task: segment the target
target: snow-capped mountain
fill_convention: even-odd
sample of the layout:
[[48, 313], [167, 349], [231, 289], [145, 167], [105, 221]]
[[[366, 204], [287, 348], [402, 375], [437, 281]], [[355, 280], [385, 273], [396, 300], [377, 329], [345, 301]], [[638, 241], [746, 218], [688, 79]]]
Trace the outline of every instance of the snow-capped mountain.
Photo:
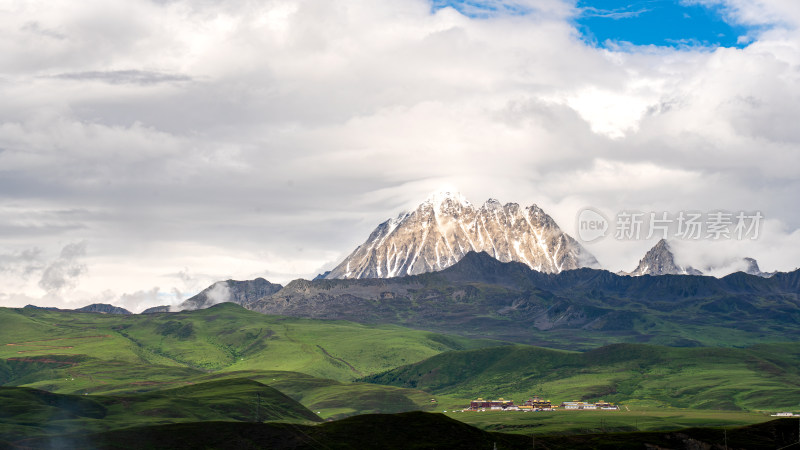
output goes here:
[[379, 225], [364, 243], [328, 274], [325, 278], [385, 278], [412, 275], [441, 270], [455, 264], [469, 251], [484, 251], [503, 262], [515, 261], [523, 263], [538, 271], [552, 273], [583, 267], [600, 268], [597, 260], [574, 239], [562, 231], [551, 217], [535, 204], [524, 208], [515, 203], [502, 204], [492, 198], [477, 208], [459, 194], [446, 192], [431, 196], [414, 211], [400, 215]]
[[656, 245], [647, 252], [634, 271], [627, 274], [632, 276], [651, 275], [685, 274], [692, 275], [702, 275], [702, 272], [691, 267], [678, 266], [674, 260], [674, 255], [665, 239], [661, 239]]
[[768, 278], [776, 274], [778, 272], [765, 272], [761, 271], [757, 261], [754, 258], [747, 257], [725, 261], [717, 266], [711, 266], [707, 267], [702, 271], [706, 274], [717, 276], [723, 276], [731, 273], [742, 272], [752, 275]]
[[675, 263], [675, 256], [669, 244], [665, 239], [661, 239], [656, 245], [647, 252], [634, 271], [630, 272], [621, 272], [617, 274], [634, 276], [649, 275], [704, 275], [720, 277], [736, 272], [742, 272], [767, 278], [775, 274], [775, 272], [762, 272], [755, 259], [747, 257], [725, 261], [717, 266], [705, 266], [702, 271], [689, 266], [681, 266]]

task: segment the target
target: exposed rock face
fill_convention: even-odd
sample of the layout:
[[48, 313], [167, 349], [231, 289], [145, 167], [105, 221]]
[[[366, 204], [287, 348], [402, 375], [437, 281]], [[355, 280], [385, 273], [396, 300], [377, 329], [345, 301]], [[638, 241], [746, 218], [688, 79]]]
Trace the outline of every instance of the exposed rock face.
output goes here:
[[702, 275], [702, 272], [691, 267], [686, 267], [678, 266], [674, 260], [674, 255], [670, 249], [669, 245], [665, 239], [661, 239], [652, 249], [647, 252], [634, 271], [629, 274], [633, 276], [650, 275], [674, 275], [678, 274], [693, 275]]
[[171, 310], [170, 306], [166, 305], [161, 305], [159, 306], [151, 307], [146, 309], [141, 312], [141, 314], [150, 314], [161, 313], [170, 312]]
[[48, 310], [59, 311], [59, 308], [55, 307], [43, 307], [30, 304], [27, 305], [23, 307], [26, 308], [30, 308], [37, 309]]
[[757, 262], [754, 258], [746, 257], [743, 260], [745, 264], [745, 268], [744, 272], [748, 274], [754, 275], [766, 278], [768, 278], [776, 274], [778, 272], [765, 272], [761, 271], [759, 266]]
[[129, 315], [133, 313], [123, 308], [108, 304], [93, 304], [74, 310], [80, 312], [86, 312], [108, 314], [114, 314]]
[[332, 272], [330, 271], [326, 271], [323, 273], [319, 274], [312, 279], [314, 280], [324, 279]]
[[597, 260], [574, 239], [562, 231], [551, 217], [535, 204], [524, 208], [515, 203], [502, 204], [493, 198], [476, 208], [459, 194], [444, 193], [432, 196], [412, 212], [403, 214], [379, 225], [364, 243], [327, 275], [327, 279], [354, 278], [386, 278], [412, 275], [441, 270], [454, 264], [470, 251], [485, 252], [502, 262], [519, 261], [540, 272], [553, 273], [584, 267], [599, 268]]
[[756, 260], [752, 258], [746, 257], [743, 258], [746, 265], [745, 273], [756, 275], [761, 275], [762, 273], [760, 269]]
[[274, 284], [262, 278], [257, 278], [253, 280], [242, 281], [230, 280], [217, 282], [207, 288], [196, 295], [186, 300], [179, 305], [178, 310], [190, 310], [206, 308], [219, 303], [228, 302], [232, 302], [244, 306], [260, 298], [270, 295], [279, 291], [283, 286], [279, 284]]

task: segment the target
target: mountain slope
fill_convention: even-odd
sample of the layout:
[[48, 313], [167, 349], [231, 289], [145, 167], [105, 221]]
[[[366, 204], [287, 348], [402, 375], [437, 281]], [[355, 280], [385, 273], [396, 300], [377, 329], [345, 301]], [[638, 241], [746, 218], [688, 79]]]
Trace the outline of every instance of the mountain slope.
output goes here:
[[[228, 280], [215, 283], [194, 296], [181, 303], [178, 308], [180, 310], [187, 310], [202, 309], [219, 303], [230, 302], [241, 305], [245, 305], [262, 297], [278, 292], [282, 287], [281, 285], [272, 283], [262, 278], [255, 278], [257, 279], [244, 281]], [[148, 311], [149, 313], [162, 311]]]
[[444, 193], [433, 196], [421, 204], [416, 210], [380, 224], [371, 234], [367, 240], [327, 275], [327, 279], [348, 278], [390, 278], [441, 270], [454, 264], [470, 251], [484, 251], [501, 261], [519, 261], [540, 272], [555, 273], [580, 267], [600, 267], [595, 258], [576, 241], [561, 230], [552, 218], [536, 205], [522, 208], [516, 203], [501, 204], [493, 198], [476, 208], [459, 194]]
[[[24, 387], [10, 387], [0, 386], [0, 419], [3, 425], [0, 434], [13, 439], [39, 435], [73, 433], [77, 428], [87, 432], [146, 425], [154, 425], [175, 422], [200, 422], [217, 420], [250, 422], [254, 421], [277, 420], [308, 422], [320, 422], [321, 418], [304, 406], [276, 389], [256, 381], [244, 378], [229, 378], [221, 380], [206, 381], [177, 388], [153, 391], [145, 393], [109, 396], [103, 395], [74, 395], [60, 394]], [[53, 448], [65, 448], [62, 444]]]
[[453, 395], [463, 398], [483, 397], [521, 399], [536, 395], [557, 399], [603, 400], [617, 402], [640, 402], [644, 400], [664, 406], [683, 408], [745, 410], [793, 408], [800, 400], [800, 344], [760, 345], [743, 349], [697, 348], [673, 348], [636, 344], [614, 344], [582, 353], [566, 352], [527, 346], [508, 346], [465, 351], [445, 352], [423, 361], [364, 378], [368, 382], [425, 390], [438, 395]]
[[[302, 372], [314, 376], [345, 381], [425, 358], [444, 351], [496, 344], [392, 326], [369, 326], [355, 323], [311, 320], [262, 315], [231, 303], [224, 303], [207, 309], [167, 314], [125, 316], [38, 310], [0, 308], [0, 339], [5, 345], [0, 346], [0, 383], [26, 384], [45, 378], [50, 389], [63, 388], [66, 393], [103, 392], [138, 388], [115, 381], [138, 376], [130, 366], [143, 364], [157, 367], [172, 380], [198, 371], [280, 370]], [[74, 380], [65, 380], [52, 372], [66, 370], [76, 375]], [[101, 360], [113, 360], [115, 364], [103, 365]], [[33, 376], [40, 371], [46, 378]]]
[[586, 348], [600, 343], [619, 342], [644, 342], [683, 346], [706, 345], [745, 345], [757, 342], [800, 339], [800, 271], [763, 278], [738, 272], [723, 278], [683, 275], [631, 277], [585, 268], [550, 274], [530, 270], [525, 264], [515, 262], [503, 263], [485, 253], [471, 252], [454, 265], [442, 271], [407, 277], [384, 279], [293, 281], [279, 292], [249, 304], [248, 308], [264, 313], [316, 318], [351, 320], [364, 323], [391, 323], [442, 332], [492, 338], [559, 348]]

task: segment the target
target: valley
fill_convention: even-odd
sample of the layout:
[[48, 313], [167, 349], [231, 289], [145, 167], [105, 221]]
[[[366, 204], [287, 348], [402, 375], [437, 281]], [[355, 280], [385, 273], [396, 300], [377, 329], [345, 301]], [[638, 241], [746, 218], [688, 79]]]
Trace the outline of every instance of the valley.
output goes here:
[[[484, 431], [529, 435], [574, 434], [668, 430], [695, 426], [728, 427], [752, 425], [772, 420], [769, 413], [791, 409], [800, 402], [800, 345], [793, 343], [756, 344], [743, 348], [674, 348], [643, 344], [611, 344], [588, 351], [558, 350], [486, 339], [473, 339], [389, 325], [368, 325], [338, 320], [322, 320], [260, 314], [228, 302], [202, 310], [141, 315], [115, 315], [26, 308], [0, 308], [0, 343], [0, 396], [4, 405], [0, 443], [51, 443], [53, 439], [89, 439], [100, 442], [116, 433], [143, 427], [155, 433], [159, 426], [225, 423], [277, 422], [305, 426], [327, 420], [341, 422], [374, 414], [397, 414], [410, 411], [436, 412]], [[555, 401], [604, 399], [622, 405], [621, 411], [489, 412], [459, 412], [475, 397], [503, 397], [520, 401], [536, 394]]]

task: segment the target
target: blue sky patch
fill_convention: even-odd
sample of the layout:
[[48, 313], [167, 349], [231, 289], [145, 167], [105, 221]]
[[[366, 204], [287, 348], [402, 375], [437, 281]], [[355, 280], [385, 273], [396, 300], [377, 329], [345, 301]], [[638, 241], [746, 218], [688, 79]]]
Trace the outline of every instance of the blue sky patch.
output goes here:
[[721, 7], [688, 4], [675, 0], [650, 0], [636, 1], [594, 0], [592, 1], [579, 1], [577, 5], [581, 12], [576, 21], [577, 27], [587, 42], [595, 43], [600, 46], [606, 46], [607, 41], [614, 43], [628, 42], [635, 45], [651, 45], [675, 47], [697, 46], [714, 47], [745, 47], [749, 42], [747, 37], [749, 29], [743, 26], [726, 22]]
[[510, 1], [498, 0], [431, 0], [432, 8], [433, 12], [446, 7], [452, 7], [465, 16], [476, 18], [485, 18], [499, 14], [522, 15], [529, 13], [530, 9]]
[[[673, 47], [746, 47], [750, 42], [748, 34], [752, 29], [738, 24], [726, 22], [721, 6], [706, 6], [678, 0], [577, 0], [579, 13], [575, 20], [575, 25], [586, 42], [602, 47], [626, 43], [637, 45], [651, 45]], [[468, 17], [485, 18], [501, 14], [524, 15], [531, 11], [510, 0], [431, 0], [433, 11], [451, 6]]]

